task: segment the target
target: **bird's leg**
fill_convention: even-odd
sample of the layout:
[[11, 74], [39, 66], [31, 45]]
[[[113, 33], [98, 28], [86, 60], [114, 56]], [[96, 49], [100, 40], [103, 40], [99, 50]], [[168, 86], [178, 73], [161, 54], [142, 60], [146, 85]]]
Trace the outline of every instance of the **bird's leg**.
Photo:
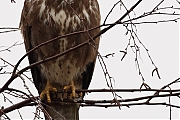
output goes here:
[[72, 93], [71, 92], [71, 97], [74, 98], [76, 97], [76, 91], [75, 93], [76, 88], [73, 81], [72, 80], [68, 86], [64, 86], [64, 90], [67, 91], [70, 89], [71, 89]]
[[55, 92], [56, 94], [57, 90], [55, 87], [52, 87], [48, 79], [46, 85], [46, 86], [44, 90], [41, 92], [40, 97], [42, 100], [46, 95], [47, 101], [47, 102], [51, 103], [50, 92]]

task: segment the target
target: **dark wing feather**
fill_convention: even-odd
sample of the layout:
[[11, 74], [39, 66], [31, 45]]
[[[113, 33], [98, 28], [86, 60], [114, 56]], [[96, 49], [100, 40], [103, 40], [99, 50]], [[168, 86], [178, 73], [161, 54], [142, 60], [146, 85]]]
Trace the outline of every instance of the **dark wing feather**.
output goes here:
[[[29, 10], [33, 8], [31, 8], [32, 6], [32, 2], [34, 1], [26, 1], [25, 0], [24, 5], [21, 16], [20, 25], [21, 32], [23, 35], [25, 47], [27, 52], [35, 47], [32, 43], [36, 40], [33, 40], [33, 33], [31, 25], [33, 20], [37, 17], [34, 15], [29, 14]], [[31, 68], [32, 77], [34, 82], [35, 86], [40, 94], [41, 90], [42, 91], [42, 82], [44, 79], [44, 78], [41, 72], [40, 73], [40, 68], [39, 66], [35, 66]], [[37, 51], [33, 51], [28, 54], [29, 64], [32, 65], [30, 64], [34, 63], [38, 61], [38, 54], [35, 52]], [[39, 89], [40, 87], [41, 89]]]
[[86, 71], [83, 72], [82, 75], [83, 82], [82, 89], [88, 89], [89, 86], [92, 78], [95, 64], [95, 61], [88, 63], [88, 65], [86, 67]]
[[[40, 94], [41, 91], [43, 90], [39, 89], [43, 87], [40, 87], [40, 86], [44, 78], [41, 73], [39, 65], [32, 67], [31, 70], [32, 76], [35, 86]], [[24, 31], [25, 31], [24, 37], [25, 41], [26, 50], [27, 52], [34, 48], [33, 44], [32, 46], [32, 40], [33, 42], [31, 27], [27, 26]], [[29, 63], [30, 65], [38, 61], [38, 53], [37, 55], [36, 51], [33, 51], [28, 54]]]

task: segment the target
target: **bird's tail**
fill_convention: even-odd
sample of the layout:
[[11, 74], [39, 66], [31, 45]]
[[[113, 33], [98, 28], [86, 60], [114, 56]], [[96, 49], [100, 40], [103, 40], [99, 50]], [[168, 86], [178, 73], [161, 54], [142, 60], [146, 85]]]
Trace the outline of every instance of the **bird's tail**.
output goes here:
[[50, 117], [50, 119], [59, 120], [79, 120], [79, 103], [65, 103], [55, 102], [53, 101], [52, 103], [46, 106], [45, 107], [46, 110], [50, 116], [45, 115], [46, 120], [49, 120]]

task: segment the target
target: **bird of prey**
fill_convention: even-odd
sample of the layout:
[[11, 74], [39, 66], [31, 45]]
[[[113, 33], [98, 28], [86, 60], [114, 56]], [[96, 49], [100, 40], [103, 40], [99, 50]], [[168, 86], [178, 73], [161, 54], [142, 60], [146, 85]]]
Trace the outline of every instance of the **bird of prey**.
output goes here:
[[[94, 69], [96, 58], [98, 53], [99, 39], [101, 38], [91, 39], [101, 30], [96, 26], [100, 26], [100, 13], [99, 6], [97, 0], [25, 0], [24, 5], [21, 16], [20, 26], [21, 32], [23, 35], [25, 46], [27, 52], [39, 45], [47, 41], [60, 36], [68, 36], [60, 38], [42, 46], [28, 54], [29, 63], [32, 64], [39, 61], [53, 56], [66, 51], [84, 42], [88, 41], [86, 45], [73, 50], [64, 55], [38, 65], [31, 68], [31, 71], [34, 83], [40, 95], [40, 98], [45, 100], [48, 105], [44, 106], [46, 110], [53, 119], [68, 119], [75, 120], [79, 119], [79, 103], [65, 103], [57, 101], [53, 101], [51, 93], [63, 90], [67, 91], [68, 90], [72, 91], [72, 94], [66, 96], [70, 99], [74, 99], [80, 96], [75, 93], [75, 89], [88, 89], [89, 85], [91, 81]], [[77, 34], [68, 35], [72, 33], [76, 33]], [[63, 96], [56, 96], [60, 98]]]

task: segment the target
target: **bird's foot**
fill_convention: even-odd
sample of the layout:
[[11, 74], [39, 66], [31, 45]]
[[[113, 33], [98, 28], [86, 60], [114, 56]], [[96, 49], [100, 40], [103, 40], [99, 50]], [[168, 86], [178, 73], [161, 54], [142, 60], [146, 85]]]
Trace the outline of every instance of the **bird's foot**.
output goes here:
[[50, 103], [51, 103], [51, 101], [50, 92], [57, 93], [57, 90], [54, 86], [53, 88], [48, 80], [45, 88], [41, 93], [40, 96], [41, 100], [42, 98], [43, 100], [46, 95], [47, 102]]
[[82, 97], [82, 93], [77, 94], [76, 92], [76, 88], [73, 81], [72, 80], [68, 86], [64, 86], [63, 90], [64, 88], [64, 92], [65, 91], [71, 90], [71, 93], [69, 97], [72, 99], [74, 99], [78, 97]]
[[68, 92], [66, 91], [71, 90], [71, 92], [70, 96], [72, 99], [76, 97], [76, 91], [75, 93], [76, 87], [74, 86], [74, 82], [72, 80], [68, 86], [64, 86], [63, 90], [64, 88], [64, 91]]

